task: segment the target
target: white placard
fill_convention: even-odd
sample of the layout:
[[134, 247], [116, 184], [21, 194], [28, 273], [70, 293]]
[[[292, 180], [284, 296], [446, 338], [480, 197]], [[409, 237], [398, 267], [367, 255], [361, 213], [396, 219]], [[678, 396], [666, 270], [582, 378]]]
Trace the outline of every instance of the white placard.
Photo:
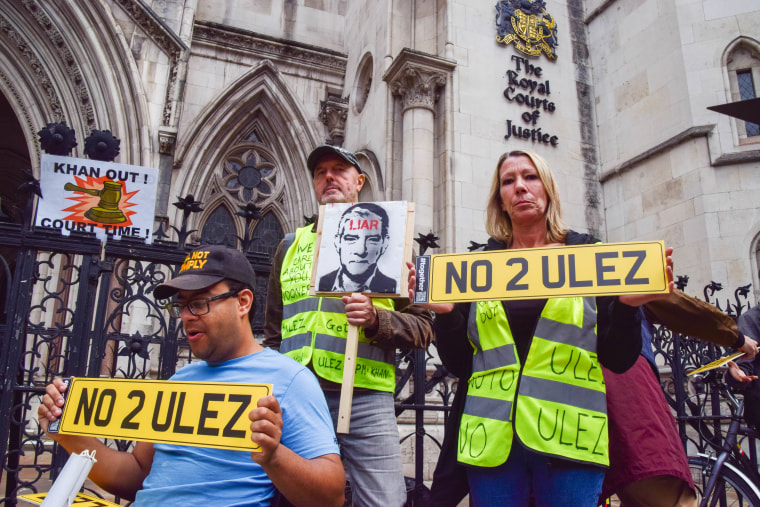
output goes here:
[[367, 203], [333, 203], [325, 205], [321, 239], [316, 270], [315, 282], [316, 292], [399, 294], [401, 284], [407, 228], [407, 201], [390, 201]]
[[66, 235], [73, 231], [94, 233], [102, 240], [125, 237], [145, 238], [149, 244], [152, 238], [158, 177], [158, 171], [152, 168], [45, 154], [41, 158], [40, 185], [42, 196], [38, 201], [35, 226], [59, 229]]

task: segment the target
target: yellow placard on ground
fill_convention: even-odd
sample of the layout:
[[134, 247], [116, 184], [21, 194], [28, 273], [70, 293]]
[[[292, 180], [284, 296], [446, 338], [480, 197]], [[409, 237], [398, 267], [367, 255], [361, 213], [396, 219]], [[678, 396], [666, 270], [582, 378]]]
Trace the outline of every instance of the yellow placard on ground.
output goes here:
[[[88, 495], [80, 492], [76, 496], [71, 505], [78, 507], [107, 507], [116, 506], [120, 507], [120, 504], [114, 503], [95, 496]], [[36, 504], [42, 504], [47, 494], [48, 493], [33, 493], [31, 494], [19, 495], [18, 498]]]
[[[468, 301], [551, 298], [560, 297], [658, 293], [668, 293], [664, 243], [660, 241], [596, 244], [449, 254], [431, 255], [429, 261], [429, 273], [420, 272], [418, 261], [417, 273], [430, 281], [427, 289], [428, 301], [422, 301], [415, 296], [415, 302], [443, 303]], [[418, 286], [417, 290], [425, 290]]]
[[121, 439], [238, 450], [256, 451], [260, 448], [251, 441], [249, 412], [256, 407], [258, 399], [272, 393], [272, 384], [246, 384], [147, 380], [74, 378], [65, 393], [66, 399], [58, 430], [62, 433]]
[[744, 352], [738, 352], [714, 361], [700, 367], [688, 373], [687, 376], [690, 376], [701, 372], [710, 370], [724, 365], [727, 363], [744, 355]]

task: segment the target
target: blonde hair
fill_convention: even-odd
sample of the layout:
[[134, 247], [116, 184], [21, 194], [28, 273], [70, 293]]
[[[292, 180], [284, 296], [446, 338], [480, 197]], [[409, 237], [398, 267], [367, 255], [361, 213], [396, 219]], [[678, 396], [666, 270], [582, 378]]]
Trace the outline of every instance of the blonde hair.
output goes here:
[[528, 150], [513, 150], [500, 156], [493, 176], [490, 194], [486, 210], [487, 214], [486, 225], [487, 232], [491, 237], [503, 241], [509, 246], [512, 241], [513, 231], [511, 217], [502, 209], [500, 171], [501, 166], [507, 158], [524, 156], [529, 158], [536, 169], [547, 196], [546, 223], [546, 240], [550, 243], [564, 243], [567, 231], [561, 217], [561, 207], [557, 185], [553, 175], [546, 160], [535, 152]]

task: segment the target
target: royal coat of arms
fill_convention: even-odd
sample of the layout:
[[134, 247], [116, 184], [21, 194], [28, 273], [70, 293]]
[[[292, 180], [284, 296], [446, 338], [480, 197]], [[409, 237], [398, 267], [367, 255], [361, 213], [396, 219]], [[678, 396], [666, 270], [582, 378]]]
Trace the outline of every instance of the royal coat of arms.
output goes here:
[[557, 42], [556, 23], [554, 19], [546, 10], [546, 4], [544, 0], [500, 0], [496, 5], [497, 42], [507, 45], [514, 44], [518, 51], [531, 56], [538, 56], [543, 52], [549, 59], [556, 59], [555, 49]]

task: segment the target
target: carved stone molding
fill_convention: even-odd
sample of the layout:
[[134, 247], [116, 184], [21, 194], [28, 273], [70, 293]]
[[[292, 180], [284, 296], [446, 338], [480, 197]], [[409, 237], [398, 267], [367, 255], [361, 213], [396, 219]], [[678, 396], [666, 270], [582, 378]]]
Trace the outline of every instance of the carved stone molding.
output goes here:
[[328, 135], [327, 143], [334, 145], [341, 146], [345, 137], [345, 126], [347, 118], [348, 106], [348, 98], [342, 98], [339, 96], [329, 94], [327, 99], [320, 102], [319, 120], [327, 127]]
[[114, 0], [124, 10], [141, 30], [164, 52], [170, 57], [170, 67], [162, 116], [162, 125], [174, 127], [177, 123], [177, 105], [180, 99], [180, 88], [179, 83], [184, 79], [185, 65], [188, 48], [174, 31], [154, 13], [152, 9], [141, 0]]
[[185, 52], [171, 54], [170, 68], [166, 90], [164, 108], [162, 114], [162, 125], [176, 127], [178, 122], [177, 109], [177, 105], [180, 101], [181, 90], [180, 81], [184, 80], [186, 71]]
[[159, 143], [159, 152], [163, 155], [173, 155], [176, 143], [177, 133], [177, 129], [172, 127], [163, 126], [158, 129]]
[[172, 56], [179, 54], [188, 49], [187, 47], [173, 30], [169, 27], [143, 2], [139, 0], [114, 0], [150, 38], [158, 46], [166, 53]]
[[[34, 0], [22, 0], [23, 5], [36, 21], [57, 51], [62, 66], [68, 75], [70, 87], [79, 101], [79, 108], [83, 122], [89, 130], [95, 128], [95, 118], [92, 100], [83, 78], [81, 69], [57, 26], [48, 16], [44, 10], [40, 8]], [[30, 65], [39, 75], [43, 68], [34, 54]], [[57, 96], [54, 104], [51, 100], [51, 107], [60, 107]], [[50, 84], [50, 93], [55, 93]], [[24, 56], [30, 56], [27, 51]]]
[[418, 107], [434, 110], [434, 105], [438, 98], [438, 92], [446, 83], [449, 75], [456, 66], [454, 61], [430, 55], [405, 48], [399, 54], [382, 79], [387, 82], [393, 94], [401, 97], [403, 110]]
[[49, 107], [52, 114], [51, 121], [61, 121], [65, 119], [60, 101], [52, 82], [45, 71], [45, 67], [24, 37], [16, 28], [15, 24], [11, 21], [0, 15], [0, 32], [2, 32], [7, 40], [15, 46], [34, 75], [34, 79], [46, 98]]
[[193, 33], [193, 41], [254, 55], [260, 58], [279, 62], [284, 61], [291, 62], [307, 67], [317, 68], [338, 75], [342, 78], [345, 74], [347, 58], [346, 54], [294, 41], [276, 38], [211, 22], [196, 21]]

